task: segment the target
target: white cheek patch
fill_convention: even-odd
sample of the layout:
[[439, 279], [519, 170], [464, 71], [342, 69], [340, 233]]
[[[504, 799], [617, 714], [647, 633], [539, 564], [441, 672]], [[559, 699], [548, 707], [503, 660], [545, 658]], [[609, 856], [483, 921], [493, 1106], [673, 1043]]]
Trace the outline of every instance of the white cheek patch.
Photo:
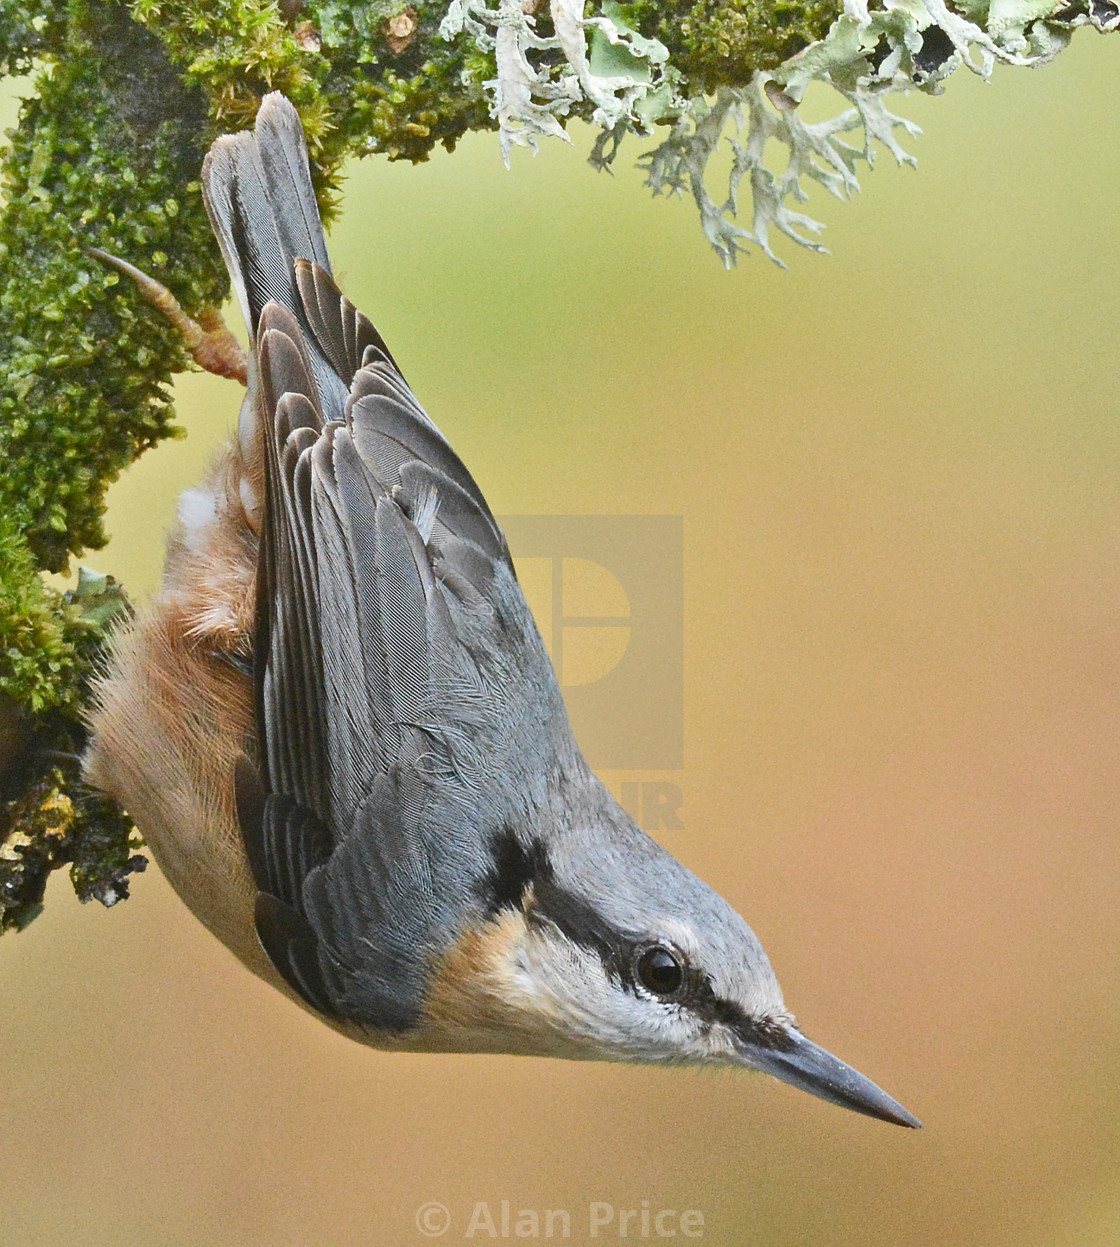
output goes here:
[[541, 993], [538, 987], [536, 960], [532, 946], [528, 941], [523, 939], [518, 945], [514, 954], [510, 959], [508, 965], [510, 980], [509, 985], [522, 1004], [535, 1001], [540, 1005]]
[[710, 1056], [710, 1045], [703, 1045], [699, 1020], [687, 1009], [634, 991], [609, 976], [596, 952], [566, 942], [546, 929], [530, 930], [513, 963], [521, 994], [520, 1003], [533, 1009], [537, 1016], [568, 1039], [610, 1060], [699, 1061]]

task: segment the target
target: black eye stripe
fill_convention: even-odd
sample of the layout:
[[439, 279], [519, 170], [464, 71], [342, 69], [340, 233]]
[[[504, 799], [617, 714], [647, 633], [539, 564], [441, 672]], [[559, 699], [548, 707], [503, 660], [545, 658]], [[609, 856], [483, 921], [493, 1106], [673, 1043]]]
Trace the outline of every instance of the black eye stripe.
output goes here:
[[492, 846], [492, 866], [478, 890], [488, 915], [492, 916], [502, 909], [524, 907], [528, 922], [547, 922], [559, 929], [568, 940], [597, 954], [609, 976], [626, 984], [636, 940], [616, 928], [590, 903], [558, 883], [546, 850], [538, 839], [523, 843], [512, 828], [506, 828], [494, 838]]
[[627, 982], [635, 942], [609, 923], [594, 907], [560, 886], [550, 874], [535, 880], [533, 886], [533, 904], [527, 916], [548, 921], [558, 928], [570, 941], [597, 953], [607, 974], [617, 981]]
[[636, 961], [650, 949], [668, 947], [655, 936], [639, 936], [617, 929], [591, 904], [558, 883], [544, 846], [536, 839], [525, 845], [509, 827], [493, 839], [493, 864], [478, 893], [490, 917], [502, 909], [519, 907], [528, 900], [524, 916], [531, 923], [547, 923], [557, 928], [568, 940], [597, 954], [608, 976], [630, 992], [673, 1002], [676, 1007], [687, 1009], [708, 1027], [719, 1023], [730, 1028], [744, 1042], [761, 1048], [781, 1049], [792, 1044], [785, 1029], [766, 1020], [753, 1018], [737, 1003], [719, 996], [707, 974], [684, 963], [681, 985], [672, 994], [659, 993], [641, 981]]
[[732, 1030], [740, 1041], [751, 1046], [774, 1050], [790, 1050], [796, 1045], [786, 1027], [768, 1018], [758, 1018], [749, 1014], [737, 1003], [718, 996], [708, 976], [702, 976], [689, 995], [688, 1006], [706, 1025], [722, 1024]]
[[515, 908], [520, 905], [526, 888], [538, 878], [551, 873], [547, 855], [538, 840], [524, 846], [512, 829], [507, 827], [494, 836], [491, 846], [492, 863], [477, 890], [486, 910], [487, 916], [495, 916], [501, 909]]

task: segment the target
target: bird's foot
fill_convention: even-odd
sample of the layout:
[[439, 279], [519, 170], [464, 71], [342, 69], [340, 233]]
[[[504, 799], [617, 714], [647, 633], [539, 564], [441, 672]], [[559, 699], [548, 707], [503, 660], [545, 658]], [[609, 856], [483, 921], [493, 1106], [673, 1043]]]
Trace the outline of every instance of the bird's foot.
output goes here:
[[99, 248], [90, 247], [88, 253], [127, 276], [134, 282], [142, 296], [178, 330], [187, 349], [196, 363], [206, 371], [247, 384], [247, 358], [244, 350], [215, 308], [202, 309], [197, 320], [188, 315], [168, 288], [128, 262]]

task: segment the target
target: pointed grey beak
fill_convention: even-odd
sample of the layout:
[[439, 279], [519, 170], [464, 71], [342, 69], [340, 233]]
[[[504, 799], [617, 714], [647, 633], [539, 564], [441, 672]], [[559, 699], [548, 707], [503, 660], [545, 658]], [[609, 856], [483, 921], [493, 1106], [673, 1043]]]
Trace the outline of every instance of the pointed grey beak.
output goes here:
[[910, 1128], [920, 1128], [922, 1123], [869, 1079], [805, 1037], [797, 1029], [789, 1029], [779, 1047], [764, 1047], [749, 1043], [744, 1046], [744, 1054], [752, 1066], [815, 1096], [865, 1115]]

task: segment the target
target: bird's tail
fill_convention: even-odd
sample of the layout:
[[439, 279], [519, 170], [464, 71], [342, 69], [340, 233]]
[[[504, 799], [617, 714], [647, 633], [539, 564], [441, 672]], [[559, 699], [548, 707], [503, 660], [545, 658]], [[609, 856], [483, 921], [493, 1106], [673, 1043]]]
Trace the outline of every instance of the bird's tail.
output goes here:
[[[258, 112], [254, 130], [220, 138], [212, 146], [202, 169], [206, 205], [254, 345], [262, 309], [270, 300], [281, 304], [296, 316], [310, 341], [315, 342], [294, 277], [297, 258], [314, 262], [331, 273], [325, 238], [310, 176], [306, 145], [299, 117], [293, 105], [277, 91], [265, 96]], [[312, 362], [317, 381], [331, 384], [329, 364], [321, 357]]]

